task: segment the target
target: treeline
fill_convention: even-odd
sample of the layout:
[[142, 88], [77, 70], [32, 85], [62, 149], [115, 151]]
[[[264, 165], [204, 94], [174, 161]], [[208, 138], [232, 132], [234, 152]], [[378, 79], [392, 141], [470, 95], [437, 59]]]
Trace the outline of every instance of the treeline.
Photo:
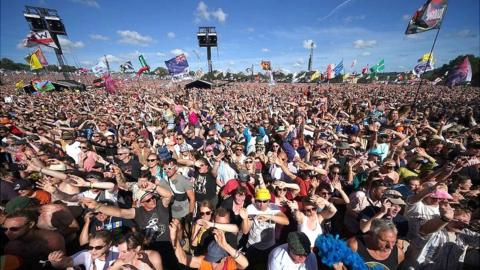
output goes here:
[[[21, 63], [16, 63], [10, 59], [8, 58], [2, 58], [0, 61], [0, 68], [3, 69], [7, 70], [20, 71], [24, 70], [26, 71], [30, 71], [30, 65]], [[49, 65], [45, 67], [42, 69], [46, 69], [48, 71], [54, 72], [59, 71], [74, 72], [78, 69], [74, 66], [71, 66], [67, 65], [63, 66], [62, 70], [61, 71], [57, 65]]]

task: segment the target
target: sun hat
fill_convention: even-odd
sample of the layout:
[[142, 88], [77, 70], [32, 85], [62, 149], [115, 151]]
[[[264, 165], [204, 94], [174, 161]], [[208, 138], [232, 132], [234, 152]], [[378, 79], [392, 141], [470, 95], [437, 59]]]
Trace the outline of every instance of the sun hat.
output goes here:
[[256, 190], [255, 195], [255, 199], [258, 200], [269, 200], [271, 199], [271, 195], [268, 189], [266, 188], [260, 188]]

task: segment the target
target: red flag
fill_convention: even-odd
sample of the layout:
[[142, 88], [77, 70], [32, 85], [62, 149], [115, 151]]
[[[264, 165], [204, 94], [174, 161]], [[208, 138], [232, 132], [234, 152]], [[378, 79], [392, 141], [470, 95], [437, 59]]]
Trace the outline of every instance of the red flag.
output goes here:
[[24, 41], [24, 46], [27, 47], [31, 47], [39, 45], [43, 45], [54, 48], [58, 49], [57, 45], [51, 36], [49, 32], [50, 31], [45, 30], [45, 31], [34, 32], [30, 32], [27, 36], [27, 37]]
[[49, 64], [48, 63], [45, 56], [44, 55], [42, 50], [40, 49], [42, 48], [38, 48], [34, 53], [35, 53], [40, 63], [45, 66]]

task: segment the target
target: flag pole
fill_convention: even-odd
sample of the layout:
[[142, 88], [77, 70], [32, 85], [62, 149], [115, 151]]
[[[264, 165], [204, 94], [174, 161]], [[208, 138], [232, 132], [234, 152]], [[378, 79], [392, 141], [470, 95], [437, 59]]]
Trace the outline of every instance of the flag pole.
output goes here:
[[418, 96], [423, 83], [423, 80], [422, 75], [425, 73], [428, 66], [432, 57], [432, 55], [441, 27], [439, 27], [436, 34], [430, 51], [429, 54], [427, 62], [420, 76], [420, 82], [415, 95], [412, 105], [412, 109], [414, 109], [416, 105]]

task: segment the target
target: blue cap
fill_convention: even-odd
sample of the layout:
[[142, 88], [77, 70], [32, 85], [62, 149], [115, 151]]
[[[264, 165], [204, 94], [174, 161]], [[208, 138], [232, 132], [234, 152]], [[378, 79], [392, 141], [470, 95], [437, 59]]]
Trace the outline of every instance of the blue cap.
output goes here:
[[228, 255], [226, 251], [220, 247], [216, 241], [212, 241], [208, 246], [207, 253], [205, 257], [205, 261], [206, 260], [209, 262], [215, 263], [219, 261]]

